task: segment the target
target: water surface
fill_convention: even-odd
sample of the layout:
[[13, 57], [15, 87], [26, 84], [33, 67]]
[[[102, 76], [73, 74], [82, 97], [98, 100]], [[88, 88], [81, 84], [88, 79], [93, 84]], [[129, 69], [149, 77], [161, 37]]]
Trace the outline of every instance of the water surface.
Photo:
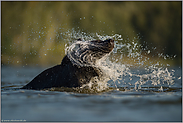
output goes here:
[[[182, 75], [182, 68], [173, 68], [175, 71], [174, 75], [175, 79], [172, 85], [164, 84], [153, 85], [153, 84], [147, 82], [139, 87], [142, 88], [135, 88], [135, 83], [140, 79], [136, 77], [132, 77], [132, 80], [129, 80], [129, 76], [124, 76], [123, 81], [114, 84], [112, 80], [108, 82], [109, 88], [97, 93], [83, 93], [67, 89], [66, 88], [64, 92], [63, 89], [48, 90], [42, 91], [17, 89], [26, 84], [32, 79], [39, 73], [46, 68], [36, 67], [20, 67], [2, 66], [1, 71], [1, 117], [2, 121], [12, 120], [29, 121], [79, 121], [102, 121], [106, 122], [111, 121], [152, 121], [156, 122], [157, 121], [182, 121], [182, 79], [180, 78]], [[131, 73], [139, 74], [139, 69], [133, 69]], [[146, 71], [141, 71], [141, 73], [146, 73]]]

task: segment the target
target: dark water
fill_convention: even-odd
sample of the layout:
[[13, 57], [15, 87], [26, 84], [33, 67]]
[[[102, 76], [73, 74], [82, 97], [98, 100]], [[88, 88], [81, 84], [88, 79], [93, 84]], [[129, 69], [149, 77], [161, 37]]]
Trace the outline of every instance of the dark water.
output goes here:
[[[2, 66], [1, 71], [1, 120], [4, 121], [105, 121], [103, 122], [112, 121], [167, 121], [182, 121], [182, 69], [178, 68], [174, 68], [175, 71], [174, 76], [175, 77], [173, 85], [160, 84], [156, 86], [147, 83], [143, 85], [140, 89], [135, 89], [134, 83], [137, 81], [134, 77], [131, 81], [124, 77], [125, 82], [129, 81], [132, 83], [128, 86], [122, 82], [113, 86], [112, 81], [110, 87], [102, 92], [98, 93], [80, 93], [76, 91], [67, 91], [67, 88], [64, 92], [57, 90], [53, 91], [49, 91], [23, 90], [17, 88], [21, 87], [27, 83], [32, 79], [45, 68], [33, 67], [18, 67]], [[132, 71], [138, 71], [136, 68]]]

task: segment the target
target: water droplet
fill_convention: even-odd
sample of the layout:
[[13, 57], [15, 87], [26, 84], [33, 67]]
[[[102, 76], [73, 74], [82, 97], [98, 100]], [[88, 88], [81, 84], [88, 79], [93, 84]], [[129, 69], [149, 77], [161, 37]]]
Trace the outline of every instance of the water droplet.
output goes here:
[[161, 85], [161, 89], [160, 87], [159, 91], [163, 91], [163, 87]]

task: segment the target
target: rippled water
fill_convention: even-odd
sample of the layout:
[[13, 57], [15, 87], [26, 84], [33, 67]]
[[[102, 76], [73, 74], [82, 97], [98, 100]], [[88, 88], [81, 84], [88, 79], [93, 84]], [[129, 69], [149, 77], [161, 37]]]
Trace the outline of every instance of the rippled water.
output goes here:
[[[21, 87], [27, 83], [36, 75], [45, 68], [29, 67], [18, 67], [2, 66], [1, 99], [1, 120], [15, 120], [38, 121], [182, 121], [182, 84], [181, 80], [175, 80], [175, 84], [168, 87], [167, 85], [161, 85], [155, 86], [148, 84], [144, 85], [141, 89], [135, 90], [134, 88], [136, 79], [132, 80], [134, 81], [131, 85], [121, 84], [115, 85], [111, 84], [110, 88], [102, 92], [93, 94], [89, 93], [88, 94], [86, 89], [85, 92], [78, 92], [65, 88], [52, 91], [21, 90], [16, 88]], [[175, 67], [175, 77], [179, 77], [181, 74], [181, 69]], [[128, 77], [126, 77], [126, 82], [129, 82]], [[138, 71], [136, 68], [133, 72]]]
[[[1, 71], [1, 117], [2, 121], [77, 121], [138, 121], [182, 121], [182, 67], [172, 67], [168, 65], [162, 65], [159, 60], [152, 63], [147, 56], [142, 55], [142, 48], [138, 43], [135, 38], [130, 42], [126, 41], [122, 42], [123, 38], [118, 34], [111, 36], [101, 36], [96, 33], [96, 37], [85, 35], [82, 33], [77, 33], [72, 33], [72, 38], [82, 37], [83, 41], [96, 39], [97, 37], [102, 40], [109, 38], [113, 38], [115, 41], [115, 47], [111, 53], [105, 59], [99, 60], [97, 64], [105, 73], [105, 77], [101, 80], [97, 80], [97, 85], [92, 85], [92, 83], [87, 84], [80, 88], [53, 88], [39, 91], [35, 90], [24, 90], [18, 89], [26, 84], [42, 71], [46, 69], [37, 66], [33, 67], [27, 66], [22, 67], [2, 66]], [[65, 44], [66, 53], [70, 46], [74, 46], [75, 41], [68, 38], [69, 42]], [[123, 59], [126, 57], [134, 61], [133, 64], [128, 63], [123, 63]], [[160, 57], [169, 58], [173, 58], [173, 56], [158, 54]], [[151, 54], [151, 50], [148, 50], [144, 53]]]

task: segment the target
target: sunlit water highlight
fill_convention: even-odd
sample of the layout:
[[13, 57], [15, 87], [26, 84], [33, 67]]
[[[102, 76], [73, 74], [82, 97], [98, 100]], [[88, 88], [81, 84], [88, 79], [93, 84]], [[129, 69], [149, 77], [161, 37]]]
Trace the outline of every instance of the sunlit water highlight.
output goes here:
[[[64, 33], [64, 37], [65, 36], [69, 37], [65, 45], [65, 52], [70, 58], [73, 63], [82, 66], [87, 66], [88, 58], [84, 59], [80, 55], [73, 59], [70, 52], [75, 51], [76, 53], [81, 51], [81, 45], [87, 46], [89, 41], [100, 39], [98, 40], [115, 39], [115, 46], [112, 52], [101, 59], [97, 61], [94, 67], [99, 67], [105, 75], [101, 78], [95, 78], [88, 84], [82, 86], [79, 90], [85, 88], [90, 89], [92, 93], [94, 90], [98, 92], [102, 91], [107, 90], [111, 87], [118, 90], [120, 86], [121, 87], [125, 87], [126, 90], [129, 90], [128, 85], [130, 85], [130, 89], [139, 90], [143, 90], [143, 87], [148, 87], [146, 86], [158, 88], [158, 90], [163, 91], [163, 87], [167, 88], [175, 84], [175, 80], [182, 80], [180, 75], [177, 79], [174, 75], [175, 69], [168, 69], [169, 65], [162, 65], [159, 60], [153, 61], [143, 54], [150, 54], [151, 50], [143, 48], [139, 43], [139, 37], [134, 37], [131, 41], [130, 39], [124, 40], [120, 34], [115, 34], [110, 36], [108, 35], [91, 34], [87, 35], [86, 33], [82, 32], [77, 32], [73, 29], [68, 33]], [[160, 57], [164, 57], [164, 59], [173, 59], [174, 56], [164, 55], [159, 53], [158, 56]], [[124, 57], [133, 61], [133, 64], [127, 63], [123, 63], [123, 59]], [[80, 37], [83, 41], [77, 41]], [[137, 68], [135, 72], [131, 70]], [[93, 81], [98, 82], [93, 85]], [[140, 69], [144, 73], [140, 73]], [[135, 78], [135, 82], [133, 81]], [[157, 48], [152, 48], [155, 49]], [[91, 61], [90, 63], [91, 66]]]

